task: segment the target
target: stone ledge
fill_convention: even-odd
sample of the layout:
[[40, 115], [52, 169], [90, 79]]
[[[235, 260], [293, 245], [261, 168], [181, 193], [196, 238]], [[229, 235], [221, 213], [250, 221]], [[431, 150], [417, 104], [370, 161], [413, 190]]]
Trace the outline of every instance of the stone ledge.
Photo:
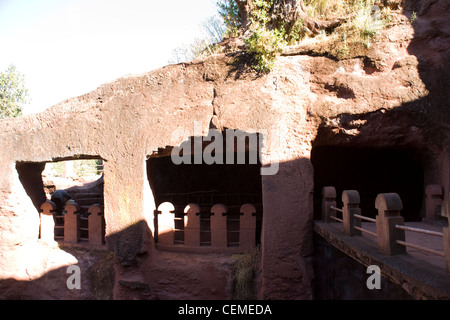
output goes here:
[[345, 235], [341, 229], [336, 227], [333, 223], [325, 223], [318, 221], [314, 221], [314, 231], [321, 236], [332, 245], [349, 256], [365, 266], [376, 265], [380, 267], [382, 275], [405, 290], [409, 294], [416, 299], [445, 300], [450, 299], [450, 280], [445, 270], [432, 265], [424, 261], [420, 261], [413, 257], [407, 254], [403, 254], [394, 256], [389, 256], [379, 253], [376, 243], [369, 239], [363, 236], [351, 237]]
[[102, 251], [110, 251], [106, 244], [101, 244], [103, 245], [97, 244], [90, 244], [86, 242], [71, 243], [69, 242], [59, 241], [55, 241], [56, 245], [61, 247], [64, 248], [64, 247], [81, 249], [95, 251], [93, 250]]
[[250, 250], [237, 247], [232, 247], [220, 248], [208, 246], [196, 247], [192, 247], [181, 245], [172, 245], [174, 246], [156, 244], [155, 246], [158, 250], [174, 252], [195, 253], [226, 253], [230, 254], [239, 253], [243, 253]]

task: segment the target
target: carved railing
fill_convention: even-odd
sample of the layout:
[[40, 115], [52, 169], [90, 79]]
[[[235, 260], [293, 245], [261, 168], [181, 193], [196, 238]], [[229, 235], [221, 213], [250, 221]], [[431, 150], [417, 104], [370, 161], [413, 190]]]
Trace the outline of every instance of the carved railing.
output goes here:
[[[346, 190], [342, 192], [342, 198], [343, 208], [336, 208], [336, 191], [334, 187], [329, 186], [322, 189], [322, 221], [327, 223], [334, 222], [342, 223], [344, 233], [349, 236], [361, 236], [363, 232], [376, 238], [379, 252], [388, 255], [406, 254], [406, 247], [411, 247], [425, 252], [444, 257], [446, 264], [447, 273], [450, 275], [450, 233], [448, 223], [443, 227], [443, 232], [438, 232], [421, 228], [413, 228], [404, 225], [404, 218], [400, 215], [403, 208], [401, 197], [396, 193], [386, 193], [378, 194], [375, 201], [375, 206], [378, 211], [376, 219], [371, 218], [361, 215], [359, 191], [354, 190]], [[436, 185], [426, 187], [426, 220], [434, 220], [438, 218], [448, 220], [450, 216], [450, 198], [443, 200], [437, 196], [444, 195]], [[444, 250], [443, 252], [405, 241], [405, 231], [414, 232], [442, 238]], [[376, 233], [361, 227], [361, 220], [375, 223], [376, 229]], [[343, 213], [341, 218], [337, 216], [336, 212]]]
[[254, 248], [256, 244], [256, 210], [254, 205], [250, 204], [245, 204], [239, 207], [239, 215], [233, 215], [229, 214], [227, 206], [220, 204], [215, 204], [207, 210], [202, 211], [199, 205], [192, 203], [185, 206], [183, 211], [176, 213], [175, 206], [169, 202], [161, 203], [155, 211], [155, 225], [157, 246], [161, 248], [168, 248], [208, 250], [229, 250], [229, 249], [242, 251]]
[[81, 207], [73, 200], [69, 200], [66, 204], [62, 213], [56, 213], [56, 204], [48, 200], [41, 205], [40, 224], [40, 236], [41, 240], [46, 242], [61, 241], [70, 244], [87, 243], [90, 245], [103, 245], [105, 242], [105, 222], [103, 212], [103, 206], [99, 204], [90, 205], [86, 213], [81, 213]]

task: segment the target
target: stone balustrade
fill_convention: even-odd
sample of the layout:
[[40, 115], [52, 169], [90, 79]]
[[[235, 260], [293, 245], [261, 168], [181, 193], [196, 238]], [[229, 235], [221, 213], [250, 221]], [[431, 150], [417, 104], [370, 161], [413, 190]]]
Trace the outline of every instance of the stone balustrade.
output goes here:
[[[342, 193], [342, 208], [336, 208], [336, 189], [330, 185], [322, 189], [322, 221], [326, 223], [335, 222], [342, 223], [344, 233], [349, 236], [360, 236], [364, 233], [369, 234], [377, 239], [378, 252], [388, 255], [393, 255], [406, 254], [406, 248], [409, 247], [436, 255], [444, 257], [446, 264], [447, 271], [450, 277], [450, 233], [448, 223], [443, 227], [443, 233], [424, 229], [405, 226], [404, 219], [401, 215], [403, 204], [400, 196], [396, 193], [382, 193], [377, 196], [375, 200], [375, 207], [378, 212], [375, 219], [361, 215], [359, 192], [355, 190], [344, 190]], [[450, 218], [450, 198], [442, 199], [443, 195], [442, 188], [436, 185], [431, 185], [426, 187], [425, 191], [426, 195], [426, 212], [424, 220], [428, 221], [433, 220]], [[421, 245], [409, 243], [405, 241], [405, 231], [415, 232], [443, 238], [443, 242], [444, 252], [439, 251], [421, 246]], [[366, 221], [375, 223], [376, 229], [376, 233], [361, 227], [361, 221]], [[337, 217], [336, 212], [342, 212], [342, 218]]]
[[[89, 207], [86, 213], [81, 216], [81, 207], [73, 200], [69, 200], [66, 204], [62, 216], [56, 216], [56, 206], [52, 201], [48, 200], [41, 205], [40, 224], [40, 239], [44, 242], [54, 242], [55, 240], [61, 240], [66, 244], [73, 244], [86, 243], [90, 245], [102, 246], [105, 242], [105, 222], [103, 214], [103, 205], [95, 204]], [[63, 236], [59, 237], [55, 235], [55, 219], [62, 218], [64, 222], [59, 228], [63, 229]], [[81, 230], [87, 229], [87, 237], [82, 237]], [[86, 226], [82, 227], [81, 223], [83, 220], [88, 222]]]
[[[208, 210], [202, 214], [200, 206], [194, 203], [190, 203], [183, 209], [183, 216], [184, 228], [176, 227], [176, 221], [175, 206], [169, 202], [161, 203], [155, 211], [155, 224], [157, 247], [162, 249], [186, 251], [244, 251], [255, 247], [256, 243], [256, 210], [254, 205], [250, 204], [245, 204], [240, 207], [240, 213], [238, 221], [240, 229], [231, 231], [228, 227], [228, 208], [222, 204], [215, 204]], [[229, 240], [231, 232], [238, 232], [238, 244]], [[175, 232], [181, 232], [183, 236], [175, 238]], [[234, 234], [232, 239], [236, 239], [236, 234]], [[206, 236], [209, 240], [201, 239]]]
[[54, 232], [55, 227], [54, 216], [56, 212], [56, 204], [49, 200], [48, 200], [41, 205], [40, 222], [40, 240], [47, 243], [51, 243], [55, 241]]

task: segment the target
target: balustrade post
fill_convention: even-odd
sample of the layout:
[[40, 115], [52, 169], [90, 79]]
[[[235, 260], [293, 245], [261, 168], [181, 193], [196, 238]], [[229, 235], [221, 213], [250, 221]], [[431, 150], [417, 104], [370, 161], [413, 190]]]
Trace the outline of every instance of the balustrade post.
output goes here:
[[40, 220], [40, 238], [42, 242], [49, 243], [55, 243], [54, 235], [55, 223], [54, 219], [54, 215], [56, 211], [56, 204], [48, 199], [47, 201], [42, 204], [40, 208], [41, 209]]
[[103, 216], [103, 207], [99, 204], [95, 204], [90, 206], [88, 210], [89, 214], [88, 219], [88, 226], [89, 244], [98, 245], [102, 245], [104, 242], [104, 238], [105, 222]]
[[378, 214], [376, 218], [377, 235], [378, 247], [379, 251], [385, 254], [390, 255], [402, 254], [406, 253], [406, 248], [396, 242], [398, 240], [405, 241], [405, 231], [395, 228], [395, 225], [404, 225], [404, 219], [400, 214], [403, 207], [401, 197], [395, 193], [385, 193], [378, 195], [375, 202], [375, 206], [378, 210]]
[[426, 220], [430, 221], [434, 221], [441, 213], [441, 209], [443, 201], [443, 190], [442, 186], [433, 184], [431, 185], [427, 185], [425, 189], [425, 202], [426, 212], [425, 216]]
[[218, 248], [227, 248], [227, 219], [226, 215], [227, 209], [223, 204], [215, 204], [211, 209], [212, 214], [210, 218], [211, 230], [211, 247]]
[[185, 213], [184, 220], [184, 245], [191, 247], [200, 247], [200, 207], [196, 204], [190, 203], [185, 207], [184, 212]]
[[169, 202], [164, 202], [158, 206], [157, 212], [159, 213], [158, 218], [158, 243], [161, 245], [168, 245], [173, 246], [174, 244], [175, 214], [174, 212], [175, 208], [173, 204]]
[[353, 236], [358, 236], [363, 235], [361, 231], [354, 228], [354, 226], [361, 227], [361, 220], [354, 217], [355, 214], [361, 215], [361, 210], [359, 206], [360, 204], [360, 197], [358, 191], [354, 190], [346, 190], [342, 192], [343, 210], [343, 221], [344, 231], [346, 235]]
[[69, 200], [66, 204], [65, 209], [66, 213], [64, 217], [64, 241], [70, 243], [78, 243], [80, 236], [80, 232], [79, 228], [80, 220], [79, 212], [80, 208], [78, 204], [73, 200]]
[[[447, 224], [443, 229], [443, 238], [444, 252], [446, 264], [447, 275], [450, 277], [450, 228], [448, 224], [447, 222]], [[442, 207], [442, 211], [441, 215], [445, 218], [446, 218], [449, 223], [450, 221], [450, 197], [447, 197], [443, 202]]]
[[335, 188], [331, 186], [326, 186], [328, 187], [323, 187], [322, 192], [322, 221], [326, 223], [328, 223], [333, 221], [335, 221], [330, 218], [330, 216], [336, 216], [336, 212], [329, 207], [333, 206], [336, 207], [336, 190]]
[[256, 227], [256, 208], [251, 204], [245, 204], [241, 206], [240, 211], [241, 215], [240, 220], [239, 243], [239, 248], [245, 250], [251, 249], [255, 247]]

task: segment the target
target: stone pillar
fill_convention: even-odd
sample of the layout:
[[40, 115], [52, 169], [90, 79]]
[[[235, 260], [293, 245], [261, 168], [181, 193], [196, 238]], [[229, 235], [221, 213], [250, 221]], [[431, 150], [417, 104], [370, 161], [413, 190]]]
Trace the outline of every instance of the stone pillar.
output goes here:
[[239, 247], [239, 248], [243, 250], [247, 250], [251, 249], [255, 247], [256, 220], [256, 215], [255, 217], [256, 211], [254, 205], [250, 204], [245, 204], [241, 206], [240, 211], [241, 215], [240, 220]]
[[78, 243], [80, 235], [79, 227], [80, 219], [79, 212], [80, 208], [78, 204], [73, 200], [69, 200], [66, 204], [65, 209], [66, 213], [64, 217], [64, 241], [70, 243]]
[[426, 212], [425, 217], [427, 221], [434, 221], [440, 215], [443, 199], [443, 190], [442, 186], [433, 184], [434, 185], [427, 185], [425, 189], [425, 198]]
[[343, 219], [344, 231], [347, 235], [352, 236], [359, 236], [363, 234], [360, 230], [354, 229], [354, 225], [355, 226], [361, 227], [361, 220], [354, 217], [355, 214], [361, 215], [361, 209], [359, 208], [360, 202], [360, 197], [358, 191], [354, 190], [346, 190], [342, 192], [343, 210]]
[[200, 208], [197, 204], [189, 203], [184, 210], [185, 216], [184, 225], [185, 223], [184, 232], [184, 245], [191, 247], [200, 247]]
[[[443, 237], [444, 251], [446, 264], [447, 274], [450, 278], [450, 228], [448, 224], [443, 228]], [[443, 201], [442, 206], [442, 211], [441, 215], [449, 221], [450, 221], [450, 197], [448, 197]]]
[[216, 248], [227, 248], [227, 220], [226, 216], [227, 208], [222, 204], [215, 204], [211, 209], [212, 214], [210, 218], [211, 230], [211, 247]]
[[72, 161], [63, 161], [63, 168], [62, 177], [65, 178], [73, 178], [74, 176], [74, 171], [73, 166], [74, 168], [74, 162]]
[[173, 204], [169, 202], [164, 202], [158, 206], [157, 210], [159, 214], [158, 215], [158, 243], [161, 245], [167, 245], [174, 246], [174, 233], [175, 221], [174, 223], [175, 214], [174, 212], [175, 208]]
[[41, 209], [40, 220], [40, 237], [43, 242], [50, 243], [54, 243], [54, 227], [55, 229], [54, 215], [56, 208], [56, 204], [49, 200], [48, 200], [42, 204], [40, 208]]
[[379, 251], [385, 254], [390, 255], [402, 254], [406, 253], [406, 248], [396, 242], [398, 240], [405, 241], [405, 234], [404, 230], [397, 229], [394, 225], [404, 225], [404, 218], [400, 214], [403, 207], [401, 199], [399, 195], [395, 193], [384, 193], [377, 196], [375, 203], [375, 205], [378, 210], [378, 214], [376, 218], [377, 233], [378, 247]]
[[[142, 141], [137, 142], [129, 137], [124, 140], [124, 145], [120, 146], [123, 150], [133, 148], [134, 152], [114, 152], [114, 156], [105, 156], [104, 167], [104, 198], [105, 240], [108, 248], [115, 253], [115, 255], [121, 266], [128, 266], [138, 264], [137, 256], [148, 251], [152, 239], [150, 231], [147, 223], [149, 216], [146, 216], [144, 209], [155, 210], [156, 206], [153, 202], [153, 197], [143, 197], [149, 195], [150, 187], [146, 172], [146, 161], [143, 161], [142, 154], [140, 150]], [[131, 141], [133, 142], [132, 146], [127, 144]], [[107, 130], [114, 130], [112, 127]], [[156, 238], [157, 233], [153, 233]], [[154, 216], [150, 215], [150, 219]]]
[[336, 207], [336, 190], [335, 188], [331, 186], [326, 186], [328, 187], [323, 187], [322, 192], [322, 221], [326, 223], [332, 222], [335, 221], [329, 217], [332, 216], [336, 216], [336, 211], [329, 208], [332, 206]]
[[104, 239], [105, 221], [103, 215], [103, 207], [99, 204], [95, 204], [90, 206], [88, 212], [89, 212], [88, 223], [89, 244], [100, 245], [104, 244]]

